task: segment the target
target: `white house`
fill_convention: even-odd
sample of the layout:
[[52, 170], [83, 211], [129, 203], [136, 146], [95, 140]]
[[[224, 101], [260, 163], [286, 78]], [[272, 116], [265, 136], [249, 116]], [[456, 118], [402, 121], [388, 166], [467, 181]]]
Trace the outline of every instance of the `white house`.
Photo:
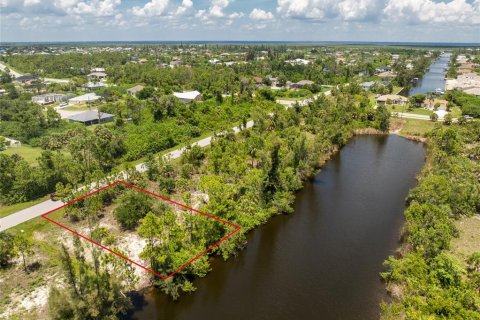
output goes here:
[[190, 91], [184, 92], [178, 93], [180, 92], [174, 92], [173, 95], [179, 99], [184, 103], [188, 103], [191, 101], [199, 101], [201, 98], [201, 94], [200, 92], [195, 90], [196, 91]]
[[96, 93], [89, 93], [69, 99], [69, 103], [72, 104], [78, 104], [84, 102], [93, 101], [97, 100], [101, 98], [100, 96], [96, 95]]
[[46, 94], [38, 95], [32, 97], [32, 102], [34, 102], [42, 105], [56, 102], [60, 102], [67, 101], [75, 95], [71, 94], [62, 94], [52, 93], [48, 93]]

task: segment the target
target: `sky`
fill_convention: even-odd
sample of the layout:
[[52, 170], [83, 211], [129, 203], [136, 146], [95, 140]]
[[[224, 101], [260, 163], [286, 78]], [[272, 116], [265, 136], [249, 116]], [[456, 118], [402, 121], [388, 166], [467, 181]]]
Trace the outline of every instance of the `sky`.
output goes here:
[[480, 43], [480, 0], [271, 0], [0, 0], [0, 42], [47, 41], [178, 41], [196, 40], [221, 41], [227, 40], [250, 41], [351, 41], [426, 42], [469, 42]]

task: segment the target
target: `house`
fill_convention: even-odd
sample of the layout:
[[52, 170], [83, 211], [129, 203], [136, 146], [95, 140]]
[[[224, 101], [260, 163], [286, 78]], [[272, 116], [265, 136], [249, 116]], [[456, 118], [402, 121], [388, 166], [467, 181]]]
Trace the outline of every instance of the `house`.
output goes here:
[[192, 101], [199, 101], [201, 100], [201, 96], [200, 92], [196, 91], [190, 91], [184, 92], [178, 93], [180, 92], [175, 92], [172, 94], [184, 103], [188, 103]]
[[106, 86], [106, 84], [101, 82], [93, 83], [95, 82], [88, 82], [88, 83], [82, 86], [82, 89], [86, 91], [90, 91], [101, 88]]
[[5, 137], [4, 136], [7, 146], [7, 148], [14, 148], [21, 147], [21, 142], [17, 140]]
[[288, 60], [284, 62], [292, 65], [306, 65], [310, 64], [311, 61], [303, 59], [301, 59], [298, 58], [293, 60]]
[[103, 123], [108, 122], [113, 120], [114, 116], [114, 115], [102, 112], [98, 110], [91, 110], [67, 117], [67, 119], [71, 121], [72, 122], [77, 122], [82, 123], [87, 126], [89, 125]]
[[314, 84], [314, 82], [310, 80], [302, 80], [296, 83], [292, 83], [290, 86], [290, 88], [297, 89], [301, 89], [307, 86], [310, 86]]
[[383, 79], [394, 79], [396, 77], [396, 73], [391, 71], [384, 71], [386, 72], [382, 72], [377, 75], [379, 77]]
[[439, 99], [425, 99], [422, 104], [422, 107], [430, 110], [434, 110], [435, 108], [435, 106], [437, 106], [437, 110], [446, 110], [447, 108], [448, 102], [447, 100]]
[[380, 66], [382, 67], [378, 67], [375, 69], [377, 73], [387, 72], [392, 70], [390, 66]]
[[6, 90], [4, 89], [0, 89], [0, 96], [1, 96], [5, 94], [6, 94]]
[[375, 84], [375, 82], [371, 81], [367, 82], [364, 82], [359, 85], [361, 86], [363, 90], [371, 90], [372, 88]]
[[45, 94], [34, 96], [32, 97], [31, 101], [39, 104], [42, 105], [53, 103], [56, 102], [62, 102], [67, 101], [70, 99], [74, 97], [74, 95], [72, 94], [65, 94], [47, 93], [49, 94]]
[[398, 95], [392, 94], [388, 94], [386, 95], [381, 95], [376, 98], [376, 100], [377, 104], [382, 105], [404, 105], [409, 101], [406, 97]]
[[213, 65], [219, 64], [221, 61], [215, 58], [214, 59], [210, 59], [208, 62]]
[[20, 83], [23, 84], [30, 85], [35, 81], [39, 79], [39, 77], [35, 75], [25, 75], [23, 76], [17, 77], [16, 76], [15, 81]]
[[257, 84], [262, 84], [263, 82], [263, 78], [261, 77], [253, 77], [253, 81]]
[[127, 93], [131, 95], [131, 96], [135, 96], [138, 92], [144, 89], [144, 86], [140, 85], [136, 85], [138, 86], [135, 86], [127, 90]]
[[91, 70], [92, 74], [94, 72], [105, 72], [105, 68], [95, 67], [96, 68], [92, 68]]
[[103, 72], [90, 72], [92, 73], [88, 74], [88, 77], [92, 79], [103, 80], [107, 77], [107, 74]]
[[79, 104], [83, 102], [95, 101], [101, 98], [100, 96], [96, 95], [96, 93], [89, 93], [69, 99], [69, 103], [72, 104]]
[[172, 60], [169, 65], [172, 68], [178, 67], [184, 64], [183, 63], [182, 61], [177, 59], [178, 60]]

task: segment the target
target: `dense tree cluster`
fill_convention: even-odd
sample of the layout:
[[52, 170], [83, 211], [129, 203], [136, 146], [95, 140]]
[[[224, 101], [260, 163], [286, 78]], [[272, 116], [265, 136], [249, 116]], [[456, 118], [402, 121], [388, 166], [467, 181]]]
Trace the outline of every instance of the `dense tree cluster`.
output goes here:
[[[245, 235], [248, 231], [265, 222], [275, 214], [290, 213], [295, 191], [302, 187], [303, 181], [316, 172], [320, 165], [336, 148], [345, 144], [356, 128], [373, 127], [382, 128], [382, 110], [375, 111], [371, 106], [357, 106], [349, 103], [350, 95], [347, 91], [339, 90], [333, 99], [322, 97], [308, 106], [290, 108], [278, 107], [270, 114], [260, 105], [252, 114], [254, 125], [253, 129], [243, 130], [238, 136], [229, 131], [218, 135], [206, 151], [196, 146], [186, 151], [178, 163], [151, 156], [147, 162], [149, 180], [156, 181], [165, 195], [180, 195], [186, 203], [199, 202], [201, 210], [240, 225], [243, 231], [215, 249], [216, 254], [227, 258], [245, 245]], [[198, 217], [188, 216], [186, 225], [176, 226], [174, 213], [168, 211], [160, 212], [148, 212], [140, 222], [138, 232], [149, 241], [142, 255], [149, 260], [153, 269], [163, 274], [171, 272], [183, 261], [202, 247], [197, 244], [210, 244], [224, 236], [228, 228], [219, 224], [202, 223]], [[207, 260], [200, 260], [181, 271], [167, 281], [154, 281], [168, 294], [177, 297], [180, 291], [190, 291], [194, 289], [191, 284], [192, 277], [204, 275], [209, 269]], [[383, 129], [389, 129], [386, 122]], [[193, 243], [191, 236], [197, 239]]]
[[385, 263], [390, 270], [382, 274], [394, 296], [393, 303], [384, 306], [383, 315], [385, 319], [396, 319], [400, 318], [415, 319], [425, 318], [438, 319], [480, 319], [479, 273], [477, 267], [478, 253], [473, 255], [466, 263], [472, 265], [467, 270], [459, 260], [449, 253], [450, 241], [459, 234], [453, 222], [460, 217], [476, 214], [480, 208], [480, 184], [477, 178], [480, 170], [477, 162], [469, 159], [467, 154], [463, 153], [467, 145], [478, 144], [480, 140], [480, 126], [476, 123], [471, 123], [464, 126], [446, 127], [437, 127], [431, 134], [430, 139], [429, 162], [420, 177], [418, 186], [411, 191], [407, 200], [409, 205], [406, 211], [405, 243], [406, 251], [400, 258], [390, 257]]

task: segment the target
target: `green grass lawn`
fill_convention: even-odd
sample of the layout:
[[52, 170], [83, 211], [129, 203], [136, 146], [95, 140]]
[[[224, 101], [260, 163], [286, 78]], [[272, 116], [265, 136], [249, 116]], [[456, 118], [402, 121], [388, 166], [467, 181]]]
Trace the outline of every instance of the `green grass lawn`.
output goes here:
[[403, 88], [403, 87], [394, 86], [392, 90], [392, 94], [397, 94], [404, 89]]
[[42, 149], [38, 147], [32, 147], [28, 145], [24, 144], [21, 145], [23, 146], [16, 148], [7, 148], [6, 150], [0, 151], [0, 153], [7, 154], [5, 155], [10, 155], [17, 154], [24, 158], [28, 163], [32, 165], [37, 164], [37, 160], [36, 159], [41, 156]]
[[421, 115], [425, 115], [430, 116], [432, 113], [432, 111], [422, 108], [415, 108], [411, 111], [408, 110], [406, 106], [389, 106], [391, 105], [387, 106], [387, 110], [392, 113], [396, 112], [399, 113], [401, 112], [408, 113], [416, 114]]
[[93, 109], [93, 107], [90, 107], [90, 108], [85, 104], [81, 104], [77, 106], [70, 106], [62, 108], [62, 110], [71, 111], [85, 111]]
[[460, 118], [462, 115], [461, 109], [458, 107], [453, 107], [451, 110], [451, 114], [453, 118]]
[[423, 136], [434, 128], [436, 123], [427, 120], [409, 119], [404, 118], [400, 120], [406, 121], [405, 125], [403, 127], [400, 132], [403, 135], [408, 135]]
[[49, 197], [50, 196], [46, 196], [32, 201], [20, 203], [12, 205], [8, 205], [4, 206], [5, 205], [0, 205], [0, 218], [2, 218], [11, 214], [27, 208], [42, 202], [48, 199]]

